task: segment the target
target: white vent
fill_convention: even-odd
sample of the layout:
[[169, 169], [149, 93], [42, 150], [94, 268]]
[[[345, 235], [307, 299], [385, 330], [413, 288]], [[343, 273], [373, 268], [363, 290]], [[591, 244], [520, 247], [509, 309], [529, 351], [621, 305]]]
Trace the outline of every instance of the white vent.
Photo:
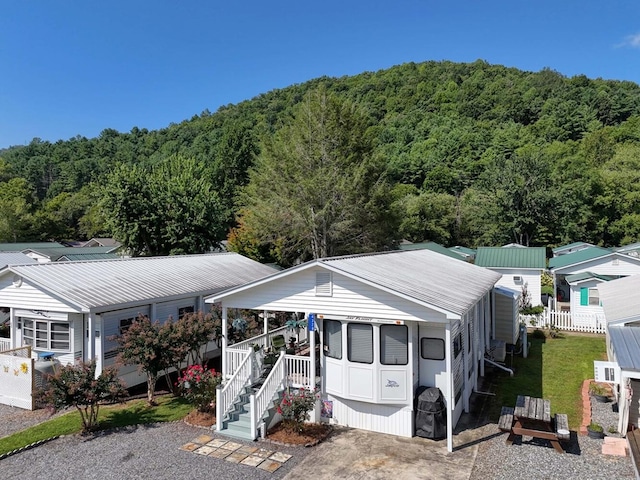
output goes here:
[[316, 272], [316, 281], [315, 292], [316, 296], [332, 296], [332, 279], [331, 272]]
[[522, 276], [515, 276], [513, 277], [514, 283], [519, 284], [523, 282]]

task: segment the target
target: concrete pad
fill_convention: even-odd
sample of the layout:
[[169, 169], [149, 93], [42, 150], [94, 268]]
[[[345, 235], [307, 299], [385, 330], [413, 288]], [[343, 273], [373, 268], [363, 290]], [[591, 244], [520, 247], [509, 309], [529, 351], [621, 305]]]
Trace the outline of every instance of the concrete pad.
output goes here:
[[211, 447], [204, 445], [206, 446], [202, 446], [195, 450], [194, 449], [194, 453], [202, 455], [208, 455], [215, 449]]
[[214, 438], [208, 435], [199, 435], [194, 441], [194, 443], [205, 444], [212, 440]]
[[[278, 462], [269, 460], [264, 460], [264, 461], [256, 467], [260, 469], [273, 473], [274, 472], [282, 466], [282, 464]], [[307, 479], [309, 476], [309, 472], [307, 472]]]
[[268, 458], [271, 460], [277, 461], [281, 463], [284, 463], [292, 457], [292, 455], [286, 454], [281, 452], [277, 452], [272, 455]]
[[241, 464], [250, 466], [252, 467], [256, 467], [264, 461], [264, 459], [263, 458], [252, 455], [251, 455], [246, 458], [240, 462]]
[[247, 459], [247, 455], [236, 451], [225, 457], [225, 460], [234, 463], [238, 463], [242, 462], [246, 457]]
[[208, 455], [215, 458], [223, 459], [225, 458], [232, 453], [231, 451], [220, 448], [213, 451]]
[[219, 448], [226, 444], [228, 441], [229, 440], [218, 439], [214, 439], [207, 443], [207, 445], [215, 448]]
[[193, 451], [200, 447], [201, 445], [194, 443], [190, 442], [180, 447], [181, 450], [189, 451]]
[[223, 449], [234, 451], [239, 449], [243, 446], [242, 444], [230, 441], [228, 441], [228, 442], [221, 446], [221, 448], [225, 448]]
[[390, 478], [400, 479], [467, 480], [470, 476], [476, 457], [479, 439], [477, 430], [475, 436], [456, 436], [456, 450], [452, 453], [447, 452], [446, 440], [435, 441], [418, 437], [408, 438], [371, 432], [357, 429], [340, 428], [328, 439], [320, 444], [293, 470], [283, 478], [287, 480], [308, 480], [311, 471], [314, 479], [349, 479], [386, 480]]
[[261, 458], [266, 459], [270, 457], [274, 452], [274, 451], [269, 450], [261, 448], [252, 454]]

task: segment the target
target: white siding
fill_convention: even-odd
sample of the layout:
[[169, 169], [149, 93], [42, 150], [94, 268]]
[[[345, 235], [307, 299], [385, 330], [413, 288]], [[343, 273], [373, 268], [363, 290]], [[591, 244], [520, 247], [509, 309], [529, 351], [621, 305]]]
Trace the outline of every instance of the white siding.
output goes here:
[[72, 333], [71, 350], [73, 357], [72, 363], [78, 363], [85, 360], [84, 351], [84, 340], [85, 336], [84, 333], [85, 329], [84, 324], [84, 319], [82, 314], [69, 314], [69, 320], [71, 324]]
[[447, 320], [443, 313], [425, 308], [399, 297], [333, 272], [333, 293], [331, 297], [315, 295], [315, 269], [309, 269], [254, 288], [249, 291], [234, 295], [232, 299], [225, 299], [225, 306], [232, 308], [246, 308], [262, 310], [315, 312], [329, 318], [333, 315], [348, 315], [407, 321], [425, 320], [439, 322], [443, 322]]
[[[502, 286], [520, 292], [526, 283], [528, 293], [529, 293], [532, 306], [542, 305], [541, 296], [541, 271], [535, 271], [523, 269], [522, 270], [514, 269], [502, 269], [492, 268], [492, 270], [502, 274], [501, 278], [496, 284], [496, 286]], [[517, 282], [514, 278], [519, 276], [522, 280]]]
[[162, 323], [171, 318], [175, 321], [179, 318], [178, 312], [180, 308], [189, 307], [193, 307], [196, 312], [198, 311], [197, 298], [194, 297], [167, 302], [157, 303], [154, 321], [158, 320]]
[[349, 427], [362, 429], [381, 433], [390, 434], [406, 437], [412, 437], [414, 432], [414, 413], [411, 406], [380, 405], [352, 400], [347, 400], [328, 394], [327, 399], [333, 402], [333, 417], [330, 423]]
[[496, 290], [495, 297], [495, 339], [504, 341], [509, 344], [515, 344], [519, 335], [519, 324], [517, 299], [510, 295], [501, 294]]
[[559, 268], [554, 270], [555, 274], [567, 275], [585, 272], [589, 272], [601, 275], [623, 276], [640, 275], [640, 263], [637, 259], [621, 254], [619, 255], [609, 256], [592, 260], [581, 264], [568, 266], [564, 268]]
[[47, 311], [76, 312], [80, 310], [66, 304], [60, 299], [55, 298], [48, 295], [26, 281], [22, 281], [19, 287], [14, 285], [12, 273], [0, 277], [0, 306]]
[[[115, 364], [115, 350], [117, 346], [117, 342], [111, 338], [120, 334], [120, 320], [130, 318], [135, 318], [140, 315], [149, 315], [150, 310], [149, 305], [144, 305], [134, 308], [105, 312], [101, 316], [103, 327], [103, 345], [102, 349], [104, 358], [104, 367]], [[130, 366], [125, 368], [130, 371]]]

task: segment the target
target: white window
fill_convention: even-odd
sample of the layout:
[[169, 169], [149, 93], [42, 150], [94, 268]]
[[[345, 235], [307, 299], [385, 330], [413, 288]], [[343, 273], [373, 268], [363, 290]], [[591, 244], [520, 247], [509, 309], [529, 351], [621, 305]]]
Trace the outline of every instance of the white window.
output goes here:
[[349, 362], [373, 364], [373, 330], [372, 325], [367, 324], [349, 323], [347, 327], [348, 355]]
[[328, 357], [338, 359], [342, 359], [342, 326], [340, 321], [332, 320], [324, 320], [324, 354]]
[[70, 330], [69, 323], [23, 318], [22, 323], [23, 328], [22, 332], [23, 336], [23, 343], [26, 345], [31, 345], [34, 349], [43, 350], [61, 351], [70, 352]]
[[599, 292], [597, 288], [589, 288], [588, 291], [588, 304], [597, 306], [600, 305], [599, 294]]
[[386, 365], [408, 365], [408, 330], [406, 326], [402, 325], [380, 325], [380, 363]]

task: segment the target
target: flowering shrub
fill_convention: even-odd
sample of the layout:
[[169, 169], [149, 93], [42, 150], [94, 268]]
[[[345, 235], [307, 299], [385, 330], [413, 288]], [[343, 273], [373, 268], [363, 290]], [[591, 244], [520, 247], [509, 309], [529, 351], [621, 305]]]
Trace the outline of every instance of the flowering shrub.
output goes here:
[[213, 369], [210, 370], [198, 364], [188, 367], [178, 379], [177, 385], [183, 393], [183, 396], [201, 412], [206, 412], [210, 410], [216, 399], [216, 388], [221, 382], [221, 375]]
[[302, 431], [304, 422], [309, 418], [309, 413], [314, 407], [316, 399], [316, 393], [310, 390], [303, 389], [293, 392], [285, 392], [284, 395], [277, 408], [277, 412], [282, 415], [285, 426], [299, 432]]

